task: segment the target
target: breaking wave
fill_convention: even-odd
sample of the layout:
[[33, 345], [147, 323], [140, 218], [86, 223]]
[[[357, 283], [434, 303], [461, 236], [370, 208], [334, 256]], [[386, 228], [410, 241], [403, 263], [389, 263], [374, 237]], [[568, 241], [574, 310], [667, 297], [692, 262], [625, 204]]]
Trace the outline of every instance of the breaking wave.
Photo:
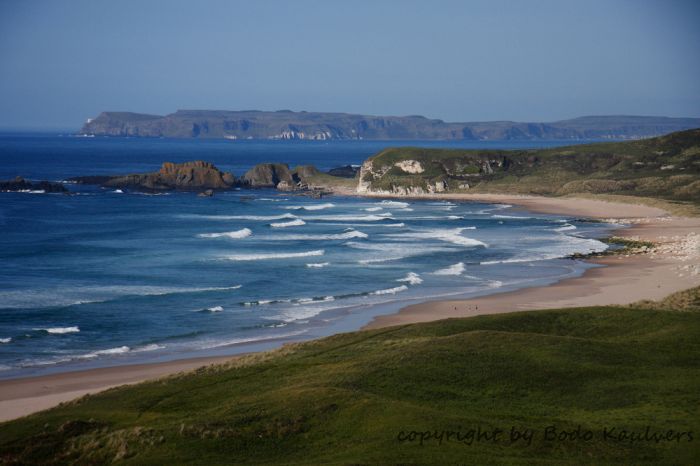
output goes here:
[[335, 204], [331, 203], [326, 203], [322, 204], [318, 204], [298, 206], [287, 206], [283, 209], [294, 210], [302, 210], [313, 211], [326, 209], [335, 207]]
[[410, 204], [406, 202], [397, 201], [385, 200], [384, 200], [379, 203], [378, 204], [384, 207], [393, 208], [407, 208], [411, 205]]
[[374, 222], [381, 221], [393, 218], [391, 213], [386, 213], [384, 214], [358, 215], [347, 214], [345, 215], [329, 215], [325, 216], [321, 215], [317, 216], [311, 216], [303, 217], [304, 220], [309, 221], [344, 221]]
[[387, 289], [383, 289], [371, 292], [370, 295], [377, 295], [396, 294], [403, 291], [407, 290], [408, 288], [405, 284], [400, 286]]
[[410, 232], [394, 235], [395, 234], [385, 236], [398, 240], [419, 239], [429, 240], [433, 239], [451, 243], [457, 245], [469, 247], [482, 246], [487, 248], [487, 244], [479, 240], [467, 237], [461, 235], [462, 231], [469, 229], [475, 229], [475, 227], [461, 227], [463, 228], [447, 229], [434, 229]]
[[37, 328], [33, 330], [45, 331], [50, 334], [59, 334], [76, 333], [80, 332], [79, 326], [71, 326], [69, 327], [64, 327], [42, 328]]
[[194, 218], [212, 220], [240, 220], [263, 221], [267, 221], [298, 218], [297, 216], [290, 213], [279, 215], [262, 216], [254, 215], [210, 215], [188, 214], [179, 215], [178, 218]]
[[403, 278], [395, 280], [398, 282], [405, 282], [410, 284], [411, 285], [417, 285], [423, 283], [423, 279], [417, 274], [413, 272], [410, 272]]
[[313, 251], [299, 252], [275, 253], [260, 253], [228, 255], [222, 257], [223, 259], [235, 261], [252, 261], [263, 260], [280, 259], [297, 258], [315, 256], [322, 256], [326, 252], [323, 250], [311, 250]]
[[298, 218], [287, 222], [272, 223], [269, 225], [273, 228], [283, 228], [297, 226], [302, 226], [306, 224], [305, 220], [299, 219]]
[[446, 268], [440, 269], [434, 272], [433, 271], [433, 275], [449, 276], [457, 276], [462, 274], [466, 269], [465, 265], [462, 261], [458, 263], [453, 265]]
[[196, 235], [201, 238], [219, 238], [224, 237], [234, 239], [240, 239], [248, 237], [252, 235], [252, 231], [248, 228], [244, 228], [239, 230], [227, 232], [217, 233], [204, 233]]
[[335, 234], [308, 234], [286, 235], [280, 235], [264, 237], [263, 240], [282, 241], [309, 241], [332, 240], [343, 240], [359, 238], [367, 238], [368, 234], [356, 230], [352, 230], [343, 233]]

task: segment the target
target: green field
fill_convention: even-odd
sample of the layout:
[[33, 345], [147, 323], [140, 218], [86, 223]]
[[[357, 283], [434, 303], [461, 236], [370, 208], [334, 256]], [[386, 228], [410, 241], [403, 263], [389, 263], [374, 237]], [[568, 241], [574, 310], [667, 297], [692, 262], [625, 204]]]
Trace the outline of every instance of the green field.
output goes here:
[[[698, 464], [700, 449], [700, 287], [672, 296], [663, 302], [626, 307], [601, 307], [526, 312], [450, 320], [342, 334], [244, 358], [233, 364], [105, 392], [0, 426], [0, 462], [6, 464], [67, 463], [94, 464], [118, 460], [138, 464], [583, 464]], [[511, 429], [533, 429], [531, 441], [510, 441]], [[649, 425], [649, 435], [663, 435], [663, 441], [624, 437], [622, 431], [644, 434]], [[549, 426], [556, 438], [544, 438]], [[441, 431], [454, 432], [439, 441]]]

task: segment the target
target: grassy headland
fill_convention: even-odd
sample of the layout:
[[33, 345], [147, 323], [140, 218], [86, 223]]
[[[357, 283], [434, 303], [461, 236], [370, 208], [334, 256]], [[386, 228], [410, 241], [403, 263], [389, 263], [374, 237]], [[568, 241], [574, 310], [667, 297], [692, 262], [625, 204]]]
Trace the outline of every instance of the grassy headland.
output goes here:
[[[141, 464], [533, 464], [693, 464], [700, 454], [697, 437], [700, 433], [700, 287], [657, 302], [625, 307], [599, 307], [514, 313], [441, 321], [342, 334], [244, 358], [229, 364], [101, 393], [34, 415], [0, 425], [0, 457], [5, 464], [101, 463], [117, 460]], [[532, 440], [509, 441], [512, 430], [534, 429]], [[485, 438], [483, 432], [494, 433], [494, 428], [504, 431], [494, 440]], [[470, 430], [482, 430], [481, 440], [470, 441]], [[460, 432], [441, 439], [435, 438], [443, 431]]]
[[362, 179], [370, 191], [400, 192], [406, 188], [418, 188], [425, 192], [434, 191], [486, 193], [502, 193], [559, 196], [578, 194], [615, 195], [658, 198], [670, 201], [697, 205], [700, 199], [700, 128], [645, 140], [581, 145], [537, 150], [456, 150], [413, 148], [389, 148], [368, 159], [371, 169], [363, 169]]

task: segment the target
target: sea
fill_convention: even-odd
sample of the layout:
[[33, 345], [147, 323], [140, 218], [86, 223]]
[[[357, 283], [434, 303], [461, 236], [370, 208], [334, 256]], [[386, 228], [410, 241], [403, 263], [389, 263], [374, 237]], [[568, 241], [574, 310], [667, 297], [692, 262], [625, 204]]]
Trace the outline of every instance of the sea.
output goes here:
[[[406, 200], [332, 196], [316, 199], [268, 189], [221, 192], [208, 199], [186, 192], [146, 193], [66, 183], [71, 195], [36, 192], [0, 193], [0, 378], [12, 378], [99, 367], [241, 353], [271, 349], [281, 345], [359, 329], [378, 315], [392, 313], [409, 304], [439, 299], [480, 296], [553, 283], [580, 275], [593, 265], [569, 258], [572, 254], [602, 251], [607, 246], [598, 240], [617, 226], [565, 216], [536, 214], [511, 205], [437, 200]], [[4, 133], [0, 135], [0, 180], [16, 177], [63, 182], [71, 176], [155, 172], [164, 161], [206, 160], [238, 176], [259, 162], [311, 164], [322, 170], [361, 162], [371, 155], [389, 146], [520, 149], [569, 145], [572, 141], [458, 141], [248, 141], [115, 138], [87, 138], [53, 134]]]

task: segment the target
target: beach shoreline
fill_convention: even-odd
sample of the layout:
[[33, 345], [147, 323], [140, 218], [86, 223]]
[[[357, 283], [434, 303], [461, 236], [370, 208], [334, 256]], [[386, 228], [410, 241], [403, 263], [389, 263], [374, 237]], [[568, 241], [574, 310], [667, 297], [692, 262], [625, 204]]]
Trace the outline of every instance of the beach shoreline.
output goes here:
[[659, 300], [673, 293], [700, 285], [700, 218], [671, 216], [663, 209], [651, 206], [582, 198], [555, 198], [493, 194], [453, 195], [439, 196], [444, 199], [504, 203], [524, 208], [531, 212], [577, 216], [625, 225], [619, 236], [626, 238], [651, 242], [658, 245], [656, 252], [638, 255], [617, 255], [588, 259], [587, 262], [602, 266], [588, 269], [582, 276], [564, 279], [547, 286], [531, 287], [469, 299], [432, 301], [404, 307], [397, 313], [377, 317], [362, 329], [370, 329], [450, 318], [532, 310], [610, 305], [624, 305], [643, 300]]
[[[626, 304], [643, 299], [660, 299], [674, 292], [700, 285], [700, 260], [698, 248], [700, 244], [700, 218], [674, 217], [661, 208], [643, 205], [579, 198], [559, 198], [493, 194], [446, 194], [415, 196], [363, 195], [363, 197], [466, 201], [509, 204], [532, 212], [575, 216], [621, 223], [630, 227], [623, 232], [623, 237], [633, 237], [659, 244], [658, 252], [632, 256], [611, 256], [589, 261], [606, 267], [592, 268], [579, 277], [564, 279], [552, 285], [527, 288], [470, 299], [432, 301], [405, 307], [397, 313], [377, 317], [363, 328], [376, 328], [450, 318], [526, 310], [613, 304]], [[0, 422], [24, 416], [90, 394], [125, 384], [133, 384], [236, 359], [239, 355], [187, 359], [158, 363], [127, 365], [4, 380], [0, 381]], [[339, 195], [359, 195], [338, 191]]]

